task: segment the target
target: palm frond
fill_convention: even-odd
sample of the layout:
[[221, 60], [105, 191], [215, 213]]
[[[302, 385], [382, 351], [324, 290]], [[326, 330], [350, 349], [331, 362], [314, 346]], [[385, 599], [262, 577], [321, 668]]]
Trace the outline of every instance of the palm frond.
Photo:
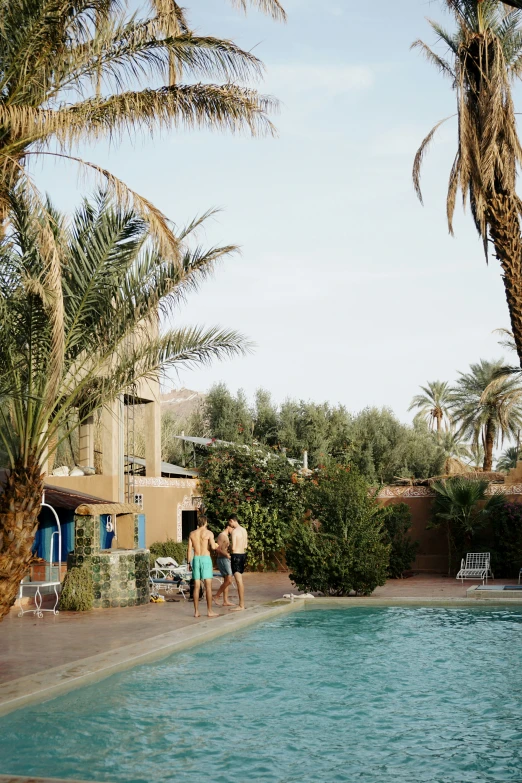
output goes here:
[[173, 232], [173, 228], [166, 216], [147, 199], [134, 191], [107, 170], [91, 162], [65, 154], [49, 152], [40, 152], [38, 153], [25, 153], [29, 155], [43, 155], [66, 159], [77, 163], [82, 167], [92, 170], [104, 180], [111, 194], [124, 208], [135, 209], [150, 227], [151, 233], [157, 244], [159, 253], [174, 260], [179, 258], [179, 241]]
[[[207, 248], [187, 246], [191, 232], [204, 218], [196, 218], [184, 231], [183, 241], [177, 240], [178, 258], [161, 257], [148, 222], [137, 211], [112, 200], [108, 191], [98, 193], [93, 201], [85, 201], [68, 223], [50, 206], [46, 220], [51, 219], [58, 262], [58, 276], [64, 311], [62, 323], [63, 346], [59, 373], [53, 369], [53, 327], [49, 301], [55, 307], [47, 280], [49, 263], [41, 242], [42, 209], [28, 196], [25, 188], [21, 186], [11, 208], [11, 232], [0, 241], [0, 315], [3, 327], [0, 336], [0, 399], [3, 417], [0, 423], [0, 441], [13, 464], [24, 454], [40, 459], [74, 409], [78, 411], [74, 427], [141, 379], [152, 378], [169, 368], [187, 367], [249, 352], [252, 346], [239, 332], [216, 328], [188, 327], [160, 332], [159, 312], [171, 315], [173, 305], [196, 289], [200, 280], [211, 273], [217, 260], [236, 251], [234, 246]], [[50, 369], [56, 378], [51, 384]]]
[[436, 133], [442, 124], [455, 115], [452, 115], [439, 121], [431, 130], [422, 142], [415, 156], [413, 170], [412, 174], [415, 191], [421, 203], [423, 203], [423, 199], [420, 184], [420, 179], [423, 160]]
[[438, 55], [426, 44], [421, 40], [419, 39], [411, 44], [411, 49], [419, 49], [428, 62], [436, 66], [445, 75], [454, 80], [455, 78], [455, 74], [449, 63], [443, 58]]
[[[281, 21], [286, 21], [287, 17], [285, 10], [279, 0], [250, 0], [251, 3], [261, 11], [271, 16], [275, 19]], [[248, 5], [248, 0], [231, 0], [232, 5], [246, 12]]]

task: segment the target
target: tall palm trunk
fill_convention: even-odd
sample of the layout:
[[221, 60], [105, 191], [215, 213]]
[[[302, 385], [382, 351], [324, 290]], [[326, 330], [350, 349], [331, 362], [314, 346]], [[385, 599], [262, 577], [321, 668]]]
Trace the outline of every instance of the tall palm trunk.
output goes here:
[[501, 264], [503, 272], [503, 278], [513, 334], [519, 359], [522, 367], [522, 242], [520, 220], [520, 215], [522, 204], [515, 194], [497, 193], [488, 200], [488, 212], [487, 216], [491, 235], [497, 256]]
[[493, 457], [493, 451], [495, 436], [495, 427], [493, 422], [490, 418], [486, 424], [486, 428], [484, 440], [484, 448], [485, 454], [484, 453], [483, 471], [492, 471]]
[[9, 472], [0, 501], [0, 620], [8, 613], [16, 598], [20, 581], [27, 573], [32, 555], [32, 547], [37, 527], [43, 488], [43, 479], [39, 462], [32, 457], [26, 466], [18, 465]]

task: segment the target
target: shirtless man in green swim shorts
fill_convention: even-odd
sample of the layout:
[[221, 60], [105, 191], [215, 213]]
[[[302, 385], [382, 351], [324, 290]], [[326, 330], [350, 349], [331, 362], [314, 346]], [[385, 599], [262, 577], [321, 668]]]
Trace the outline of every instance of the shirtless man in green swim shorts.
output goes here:
[[191, 564], [193, 577], [195, 581], [194, 592], [194, 617], [200, 617], [199, 608], [199, 594], [201, 581], [203, 580], [205, 584], [206, 597], [208, 613], [208, 617], [215, 617], [219, 615], [212, 611], [212, 589], [213, 567], [212, 561], [210, 555], [210, 551], [219, 548], [215, 542], [213, 533], [207, 528], [207, 518], [204, 516], [199, 516], [198, 521], [198, 528], [191, 533], [189, 537], [187, 560]]

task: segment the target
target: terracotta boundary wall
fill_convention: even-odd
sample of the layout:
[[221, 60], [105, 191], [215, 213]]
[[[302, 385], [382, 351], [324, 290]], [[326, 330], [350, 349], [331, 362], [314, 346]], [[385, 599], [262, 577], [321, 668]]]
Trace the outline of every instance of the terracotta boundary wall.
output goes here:
[[[414, 570], [424, 572], [447, 573], [448, 569], [448, 558], [446, 537], [442, 529], [426, 529], [431, 518], [432, 506], [435, 494], [430, 487], [384, 487], [376, 497], [379, 502], [385, 506], [401, 503], [407, 504], [412, 514], [412, 525], [410, 529], [410, 534], [413, 539], [419, 542], [419, 546], [413, 568]], [[503, 494], [509, 502], [522, 502], [522, 485], [490, 485], [486, 494]]]

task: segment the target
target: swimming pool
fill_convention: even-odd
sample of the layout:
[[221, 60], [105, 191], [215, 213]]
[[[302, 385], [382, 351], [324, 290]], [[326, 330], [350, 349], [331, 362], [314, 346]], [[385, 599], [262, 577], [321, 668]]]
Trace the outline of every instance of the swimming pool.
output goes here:
[[485, 783], [522, 780], [522, 608], [436, 608], [360, 607], [346, 609], [308, 610], [291, 614], [148, 665], [144, 665], [40, 705], [25, 708], [0, 719], [0, 772], [125, 783], [157, 783], [174, 780], [184, 783], [330, 783], [360, 781], [367, 783]]

